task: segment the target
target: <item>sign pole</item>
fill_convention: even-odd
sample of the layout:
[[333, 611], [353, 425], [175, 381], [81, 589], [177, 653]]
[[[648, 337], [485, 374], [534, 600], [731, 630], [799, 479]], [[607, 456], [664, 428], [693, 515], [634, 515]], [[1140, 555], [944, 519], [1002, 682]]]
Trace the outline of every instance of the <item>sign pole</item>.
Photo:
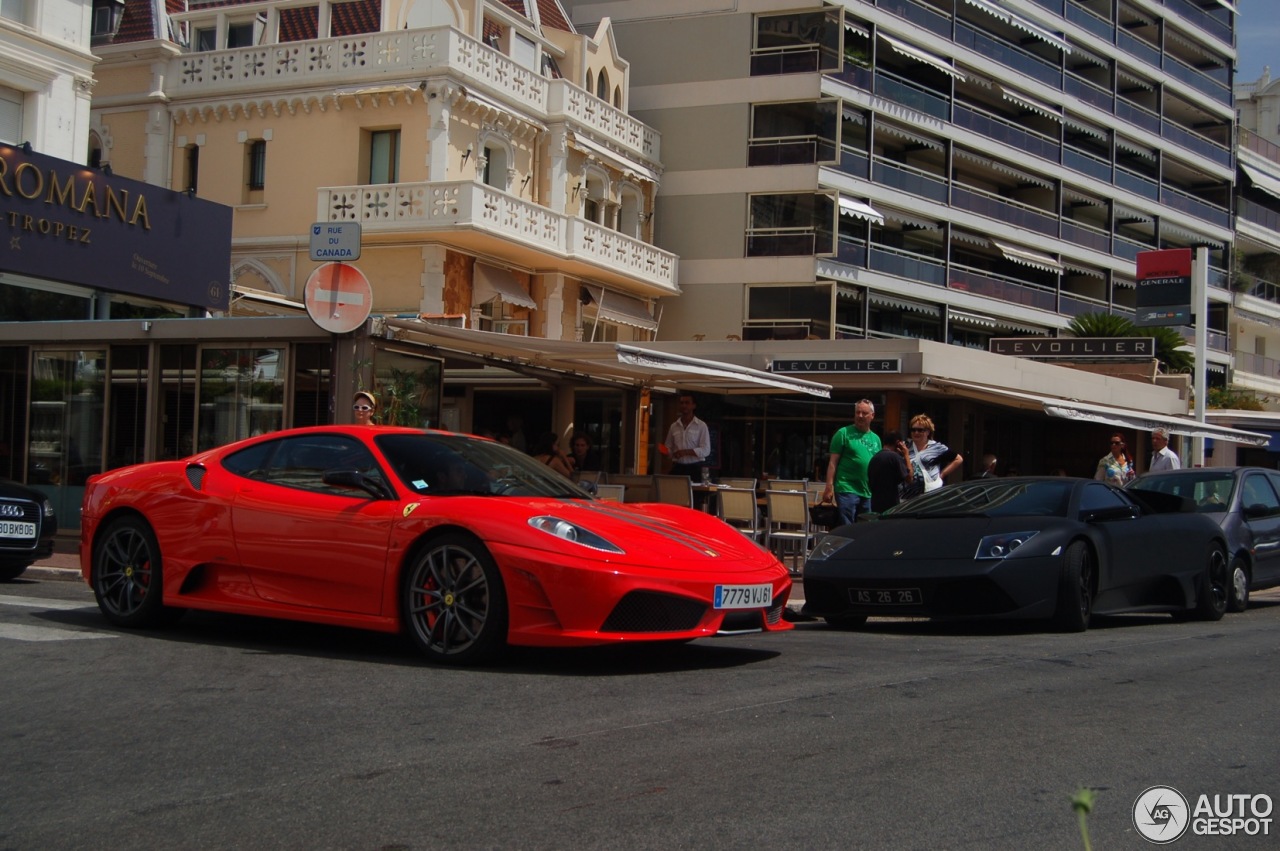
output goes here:
[[[1206, 365], [1208, 320], [1208, 301], [1207, 290], [1209, 249], [1204, 246], [1195, 247], [1191, 273], [1192, 293], [1195, 314], [1194, 365], [1194, 409], [1196, 421], [1204, 422], [1207, 392]], [[1204, 465], [1204, 438], [1200, 436], [1192, 439], [1191, 466], [1199, 467]]]

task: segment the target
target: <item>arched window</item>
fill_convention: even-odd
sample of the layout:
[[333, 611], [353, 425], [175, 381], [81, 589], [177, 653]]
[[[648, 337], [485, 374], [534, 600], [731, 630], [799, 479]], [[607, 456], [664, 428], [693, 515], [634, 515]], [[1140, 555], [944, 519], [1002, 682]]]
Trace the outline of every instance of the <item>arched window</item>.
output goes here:
[[598, 77], [596, 89], [596, 95], [601, 99], [607, 102], [609, 98], [609, 85], [607, 73], [605, 69], [601, 69]]
[[511, 168], [513, 168], [513, 159], [507, 144], [493, 137], [483, 140], [482, 183], [505, 191], [509, 190]]
[[594, 82], [595, 78], [593, 73], [589, 68], [586, 73], [585, 88], [590, 94], [594, 89]]
[[619, 109], [623, 109], [622, 100], [622, 93], [620, 87], [615, 87], [614, 89], [613, 106]]

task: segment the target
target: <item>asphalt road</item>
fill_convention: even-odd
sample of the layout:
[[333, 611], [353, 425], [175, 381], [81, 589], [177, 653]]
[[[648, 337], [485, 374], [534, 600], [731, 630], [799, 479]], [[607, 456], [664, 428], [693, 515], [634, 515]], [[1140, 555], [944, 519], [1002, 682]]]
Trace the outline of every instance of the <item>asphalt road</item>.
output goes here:
[[[199, 849], [690, 848], [1083, 849], [1069, 797], [1081, 785], [1097, 791], [1089, 826], [1094, 849], [1147, 848], [1131, 822], [1134, 801], [1148, 786], [1172, 785], [1193, 801], [1199, 794], [1280, 794], [1274, 671], [1280, 643], [1280, 595], [1263, 595], [1249, 612], [1214, 623], [1176, 623], [1166, 616], [1113, 618], [1082, 635], [1043, 634], [1024, 627], [943, 625], [913, 621], [873, 621], [865, 632], [842, 633], [809, 623], [788, 634], [710, 640], [658, 651], [640, 647], [515, 652], [502, 667], [468, 670], [431, 667], [395, 637], [316, 626], [194, 613], [163, 632], [132, 633], [108, 627], [81, 583], [35, 576], [0, 588], [0, 849]], [[1275, 848], [1275, 826], [1268, 837], [1183, 836], [1173, 848]]]

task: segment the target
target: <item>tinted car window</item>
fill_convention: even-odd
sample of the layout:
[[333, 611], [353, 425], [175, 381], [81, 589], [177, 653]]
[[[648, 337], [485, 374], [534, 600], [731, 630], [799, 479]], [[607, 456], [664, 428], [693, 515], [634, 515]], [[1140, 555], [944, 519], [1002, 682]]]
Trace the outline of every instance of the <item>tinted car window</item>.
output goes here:
[[235, 453], [224, 460], [224, 467], [234, 473], [264, 482], [321, 493], [365, 498], [367, 494], [347, 488], [334, 487], [323, 483], [324, 474], [331, 470], [355, 470], [379, 481], [385, 481], [372, 453], [359, 441], [342, 435], [308, 434], [260, 444]]
[[1080, 511], [1083, 512], [1103, 510], [1128, 506], [1133, 504], [1117, 491], [1100, 482], [1091, 482], [1082, 489], [1080, 504]]
[[1201, 471], [1163, 475], [1146, 475], [1141, 477], [1131, 485], [1135, 489], [1159, 492], [1183, 497], [1191, 500], [1202, 508], [1227, 505], [1230, 501], [1235, 477], [1230, 470], [1218, 471], [1206, 470]]
[[1280, 513], [1280, 502], [1275, 491], [1264, 475], [1257, 473], [1252, 473], [1245, 476], [1242, 484], [1241, 501], [1241, 506], [1253, 515], [1264, 513], [1271, 515]]

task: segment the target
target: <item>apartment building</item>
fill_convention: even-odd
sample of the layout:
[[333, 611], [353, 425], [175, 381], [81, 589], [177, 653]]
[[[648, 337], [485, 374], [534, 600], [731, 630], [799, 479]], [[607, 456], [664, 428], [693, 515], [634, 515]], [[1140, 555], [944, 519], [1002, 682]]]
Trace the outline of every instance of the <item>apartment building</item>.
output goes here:
[[[1230, 386], [1242, 398], [1250, 399], [1266, 411], [1280, 412], [1280, 81], [1272, 81], [1269, 67], [1258, 80], [1235, 83], [1236, 108], [1239, 115], [1235, 220], [1234, 299], [1231, 321], [1233, 360]], [[1271, 425], [1280, 427], [1279, 416]]]
[[609, 15], [622, 48], [633, 58], [687, 46], [682, 62], [633, 62], [632, 111], [664, 134], [665, 156], [658, 242], [681, 256], [681, 298], [665, 308], [662, 334], [678, 338], [918, 338], [983, 349], [991, 336], [1053, 334], [1078, 314], [1100, 311], [1133, 315], [1136, 254], [1144, 249], [1211, 246], [1211, 360], [1220, 375], [1227, 365], [1228, 248], [1232, 238], [1234, 9], [1224, 0], [851, 0], [842, 3], [758, 2], [687, 4], [684, 9], [643, 2], [583, 2], [568, 3], [582, 25]]

